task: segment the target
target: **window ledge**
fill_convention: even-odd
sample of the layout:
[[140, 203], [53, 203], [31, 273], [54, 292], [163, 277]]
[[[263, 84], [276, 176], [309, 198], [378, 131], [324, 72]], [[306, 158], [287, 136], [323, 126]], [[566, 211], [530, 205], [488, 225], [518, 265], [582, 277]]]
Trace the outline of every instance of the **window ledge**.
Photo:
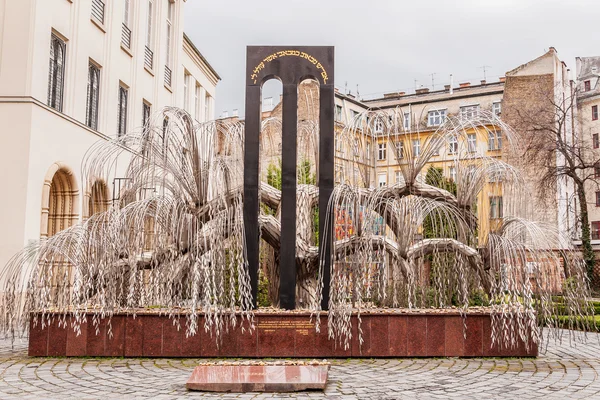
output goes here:
[[169, 92], [173, 93], [173, 91], [171, 86], [165, 83], [164, 82], [164, 86]]
[[97, 20], [93, 17], [90, 18], [90, 19], [92, 23], [98, 27], [103, 33], [106, 33], [106, 29], [104, 25], [104, 24]]
[[151, 75], [153, 76], [155, 75], [153, 70], [148, 67], [149, 66], [144, 65], [144, 69]]
[[131, 51], [132, 50], [123, 45], [123, 43], [122, 42], [120, 46], [123, 51], [131, 57], [133, 57], [133, 55]]

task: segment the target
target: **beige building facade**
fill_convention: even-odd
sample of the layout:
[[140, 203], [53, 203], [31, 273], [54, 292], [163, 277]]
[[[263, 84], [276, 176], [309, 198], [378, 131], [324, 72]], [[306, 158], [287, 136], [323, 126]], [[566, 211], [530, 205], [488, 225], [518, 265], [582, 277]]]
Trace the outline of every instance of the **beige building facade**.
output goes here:
[[0, 265], [5, 265], [9, 258], [27, 244], [49, 236], [108, 206], [114, 195], [114, 181], [124, 175], [125, 159], [119, 161], [105, 181], [83, 182], [82, 172], [85, 153], [91, 145], [141, 128], [146, 121], [167, 106], [184, 107], [199, 123], [213, 119], [216, 84], [221, 79], [183, 31], [185, 0], [75, 0], [0, 0], [0, 118], [3, 122], [2, 136], [3, 144], [0, 149], [0, 182], [7, 191], [0, 208]]

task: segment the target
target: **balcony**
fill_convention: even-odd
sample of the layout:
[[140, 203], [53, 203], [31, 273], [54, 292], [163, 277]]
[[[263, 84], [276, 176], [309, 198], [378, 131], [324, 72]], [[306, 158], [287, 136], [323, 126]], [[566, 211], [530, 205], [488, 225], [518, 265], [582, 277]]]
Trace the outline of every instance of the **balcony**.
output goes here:
[[171, 69], [167, 66], [165, 66], [165, 78], [164, 76], [165, 81], [165, 85], [171, 87], [172, 77], [172, 73]]
[[105, 3], [101, 0], [92, 0], [92, 5], [91, 14], [92, 18], [93, 18], [102, 24], [104, 24]]
[[153, 69], [153, 52], [147, 45], [145, 48], [145, 56], [144, 61], [145, 67], [151, 70]]
[[121, 42], [124, 47], [128, 49], [131, 49], [131, 31], [127, 26], [127, 25], [123, 23], [122, 28], [122, 33]]

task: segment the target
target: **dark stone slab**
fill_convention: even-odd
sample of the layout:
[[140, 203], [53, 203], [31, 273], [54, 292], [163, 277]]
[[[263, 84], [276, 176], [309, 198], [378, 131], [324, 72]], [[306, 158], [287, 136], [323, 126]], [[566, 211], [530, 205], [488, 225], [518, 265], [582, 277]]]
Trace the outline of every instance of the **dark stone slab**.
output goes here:
[[389, 341], [389, 356], [395, 356], [400, 357], [407, 356], [407, 316], [390, 316], [388, 319]]
[[311, 389], [324, 390], [327, 382], [328, 365], [301, 365], [239, 366], [202, 365], [195, 368], [186, 385], [188, 389], [192, 390], [218, 392], [291, 392]]
[[105, 355], [113, 357], [120, 357], [124, 356], [125, 340], [126, 331], [125, 324], [125, 316], [117, 315], [109, 319], [106, 326]]
[[143, 321], [143, 356], [162, 356], [163, 332], [163, 323], [166, 319], [168, 324], [169, 318], [166, 316], [162, 317], [158, 316], [144, 316]]
[[294, 340], [295, 320], [286, 318], [276, 317], [266, 317], [260, 319], [257, 326], [258, 336], [259, 355], [262, 357], [285, 357], [294, 354]]
[[106, 319], [95, 320], [90, 316], [88, 316], [87, 333], [87, 342], [86, 351], [88, 356], [102, 356], [106, 355], [105, 351], [106, 329]]
[[407, 317], [407, 355], [410, 356], [422, 357], [427, 355], [427, 316], [421, 316], [411, 315]]
[[52, 320], [49, 326], [49, 338], [51, 338], [48, 342], [48, 356], [62, 356], [66, 354], [67, 342], [67, 331], [66, 327], [67, 323], [61, 316], [55, 316]]
[[29, 340], [28, 356], [42, 356], [44, 357], [48, 355], [48, 350], [49, 330], [47, 326], [42, 327], [42, 320], [38, 316], [37, 322], [34, 324], [33, 318], [30, 319]]
[[445, 324], [445, 316], [431, 316], [431, 315], [427, 317], [427, 356], [443, 356], [445, 353], [445, 339], [446, 335]]
[[126, 320], [125, 329], [125, 342], [124, 355], [127, 357], [141, 357], [143, 354], [143, 322], [144, 316], [136, 316], [135, 318], [132, 316], [127, 316]]
[[180, 325], [186, 320], [173, 318], [174, 319], [165, 319], [163, 322], [163, 338], [162, 351], [161, 355], [164, 357], [182, 357], [182, 344], [185, 326]]
[[465, 340], [463, 332], [463, 318], [459, 316], [450, 316], [445, 318], [445, 356], [450, 357], [459, 357], [465, 355]]
[[[352, 324], [352, 338], [351, 342], [352, 350], [352, 356], [357, 357], [369, 357], [371, 354], [371, 317], [362, 314], [360, 324], [357, 317], [351, 320]], [[359, 327], [362, 332], [362, 344], [361, 342], [361, 338], [359, 335]]]
[[370, 316], [370, 350], [369, 355], [374, 357], [389, 356], [390, 354], [390, 344], [388, 316]]
[[470, 356], [479, 357], [484, 355], [483, 347], [483, 323], [484, 319], [490, 319], [485, 317], [477, 316], [468, 316], [466, 319], [466, 336], [464, 348], [464, 356]]
[[67, 339], [66, 356], [72, 357], [83, 356], [87, 356], [87, 335], [88, 331], [87, 326], [87, 321], [81, 323], [80, 328], [80, 334], [78, 335], [74, 329], [73, 322], [74, 318], [70, 317], [70, 322], [67, 328]]

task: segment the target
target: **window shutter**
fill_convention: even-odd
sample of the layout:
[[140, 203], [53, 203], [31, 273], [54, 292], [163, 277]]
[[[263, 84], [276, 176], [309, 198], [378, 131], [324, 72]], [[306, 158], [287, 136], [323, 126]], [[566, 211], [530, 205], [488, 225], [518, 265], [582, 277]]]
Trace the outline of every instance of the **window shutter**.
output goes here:
[[49, 66], [48, 89], [48, 106], [53, 107], [52, 101], [54, 97], [53, 92], [54, 94], [54, 85], [55, 63], [55, 45], [54, 36], [51, 37], [50, 55]]
[[64, 68], [65, 62], [65, 44], [60, 39], [56, 38], [56, 44], [57, 50], [55, 50], [55, 54], [58, 53], [56, 59], [56, 70], [55, 77], [56, 75], [55, 94], [55, 107], [58, 111], [62, 111], [63, 89]]

